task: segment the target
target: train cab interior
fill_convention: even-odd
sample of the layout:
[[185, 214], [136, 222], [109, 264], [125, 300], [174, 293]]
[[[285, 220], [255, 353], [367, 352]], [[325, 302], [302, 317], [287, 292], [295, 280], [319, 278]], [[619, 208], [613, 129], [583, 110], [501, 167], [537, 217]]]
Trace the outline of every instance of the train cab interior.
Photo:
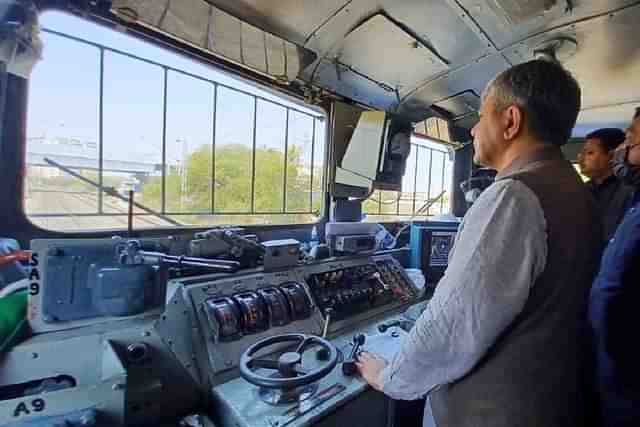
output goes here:
[[562, 151], [574, 163], [587, 133], [602, 127], [626, 128], [640, 102], [640, 43], [636, 35], [640, 14], [639, 1], [609, 0], [0, 0], [0, 426], [135, 426], [142, 425], [244, 427], [359, 426], [420, 426], [424, 401], [398, 402], [371, 388], [359, 375], [354, 361], [363, 349], [391, 359], [426, 306], [444, 272], [460, 221], [471, 204], [464, 194], [475, 171], [471, 129], [477, 121], [484, 88], [493, 77], [512, 66], [538, 57], [558, 61], [576, 77], [582, 89], [581, 110], [571, 138]]

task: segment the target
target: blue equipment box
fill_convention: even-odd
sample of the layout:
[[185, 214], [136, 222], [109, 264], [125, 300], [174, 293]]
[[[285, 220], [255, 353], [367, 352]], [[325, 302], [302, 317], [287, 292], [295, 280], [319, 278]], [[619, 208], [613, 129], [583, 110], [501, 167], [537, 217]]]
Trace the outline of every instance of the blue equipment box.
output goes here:
[[426, 221], [412, 223], [410, 231], [411, 268], [417, 268], [422, 270], [427, 286], [435, 286], [443, 275], [448, 265], [448, 261], [449, 253], [454, 243], [459, 225], [459, 221]]

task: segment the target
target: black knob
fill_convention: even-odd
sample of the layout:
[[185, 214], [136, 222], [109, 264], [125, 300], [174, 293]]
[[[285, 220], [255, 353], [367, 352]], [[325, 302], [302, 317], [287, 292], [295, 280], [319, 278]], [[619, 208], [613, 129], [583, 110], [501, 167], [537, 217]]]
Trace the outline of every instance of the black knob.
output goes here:
[[353, 347], [350, 353], [348, 358], [343, 362], [342, 367], [342, 371], [345, 376], [350, 376], [354, 375], [357, 371], [357, 367], [355, 363], [361, 346], [365, 343], [366, 338], [364, 334], [358, 334], [353, 337]]
[[138, 364], [142, 363], [146, 361], [150, 358], [151, 350], [147, 343], [142, 342], [138, 342], [130, 344], [127, 348], [127, 359], [130, 363], [134, 364]]
[[328, 360], [330, 356], [330, 353], [328, 349], [323, 347], [316, 352], [316, 356], [317, 360], [324, 361]]

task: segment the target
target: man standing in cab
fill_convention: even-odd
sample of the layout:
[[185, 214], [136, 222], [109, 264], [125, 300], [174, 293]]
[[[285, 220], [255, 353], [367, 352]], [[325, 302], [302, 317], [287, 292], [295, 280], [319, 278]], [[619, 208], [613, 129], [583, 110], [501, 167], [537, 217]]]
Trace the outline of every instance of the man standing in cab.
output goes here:
[[582, 150], [578, 157], [581, 173], [591, 179], [586, 183], [593, 195], [602, 220], [604, 241], [608, 242], [613, 235], [624, 214], [633, 192], [632, 188], [626, 185], [613, 174], [611, 163], [614, 151], [625, 139], [625, 134], [621, 129], [613, 128], [602, 128], [588, 134], [585, 138], [585, 142]]
[[[597, 358], [597, 377], [602, 406], [605, 427], [633, 427], [640, 426], [640, 352], [638, 345], [634, 341], [636, 319], [640, 297], [640, 191], [636, 193], [624, 218], [604, 252], [599, 273], [594, 282], [590, 297], [589, 319], [594, 332]], [[615, 151], [612, 163], [614, 174], [625, 184], [635, 189], [640, 190], [640, 107], [635, 112], [632, 123], [626, 131], [626, 141]]]
[[387, 361], [373, 353], [362, 353], [358, 365], [363, 378], [374, 388], [396, 399], [417, 399], [427, 394], [424, 425], [442, 427], [560, 427], [584, 425], [582, 384], [584, 374], [586, 315], [588, 296], [601, 245], [601, 235], [592, 232], [600, 227], [592, 198], [573, 167], [563, 156], [560, 148], [569, 138], [580, 108], [580, 88], [574, 78], [557, 63], [545, 60], [533, 60], [510, 68], [491, 81], [484, 92], [479, 121], [472, 130], [475, 162], [497, 171], [496, 181], [479, 196], [462, 221], [448, 267], [432, 298], [392, 360]]

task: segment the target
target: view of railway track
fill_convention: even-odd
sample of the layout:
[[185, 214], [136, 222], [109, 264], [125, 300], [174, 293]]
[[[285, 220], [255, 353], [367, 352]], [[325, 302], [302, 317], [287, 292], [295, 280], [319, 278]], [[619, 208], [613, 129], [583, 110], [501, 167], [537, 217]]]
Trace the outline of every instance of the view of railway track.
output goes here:
[[[60, 189], [56, 190], [46, 189], [31, 189], [26, 204], [27, 211], [31, 213], [30, 218], [35, 224], [43, 228], [65, 230], [110, 229], [121, 229], [127, 227], [128, 220], [127, 216], [128, 206], [126, 202], [106, 195], [103, 200], [103, 214], [98, 214], [98, 193], [94, 191], [77, 191]], [[145, 227], [172, 226], [167, 222], [134, 207], [134, 227]]]

